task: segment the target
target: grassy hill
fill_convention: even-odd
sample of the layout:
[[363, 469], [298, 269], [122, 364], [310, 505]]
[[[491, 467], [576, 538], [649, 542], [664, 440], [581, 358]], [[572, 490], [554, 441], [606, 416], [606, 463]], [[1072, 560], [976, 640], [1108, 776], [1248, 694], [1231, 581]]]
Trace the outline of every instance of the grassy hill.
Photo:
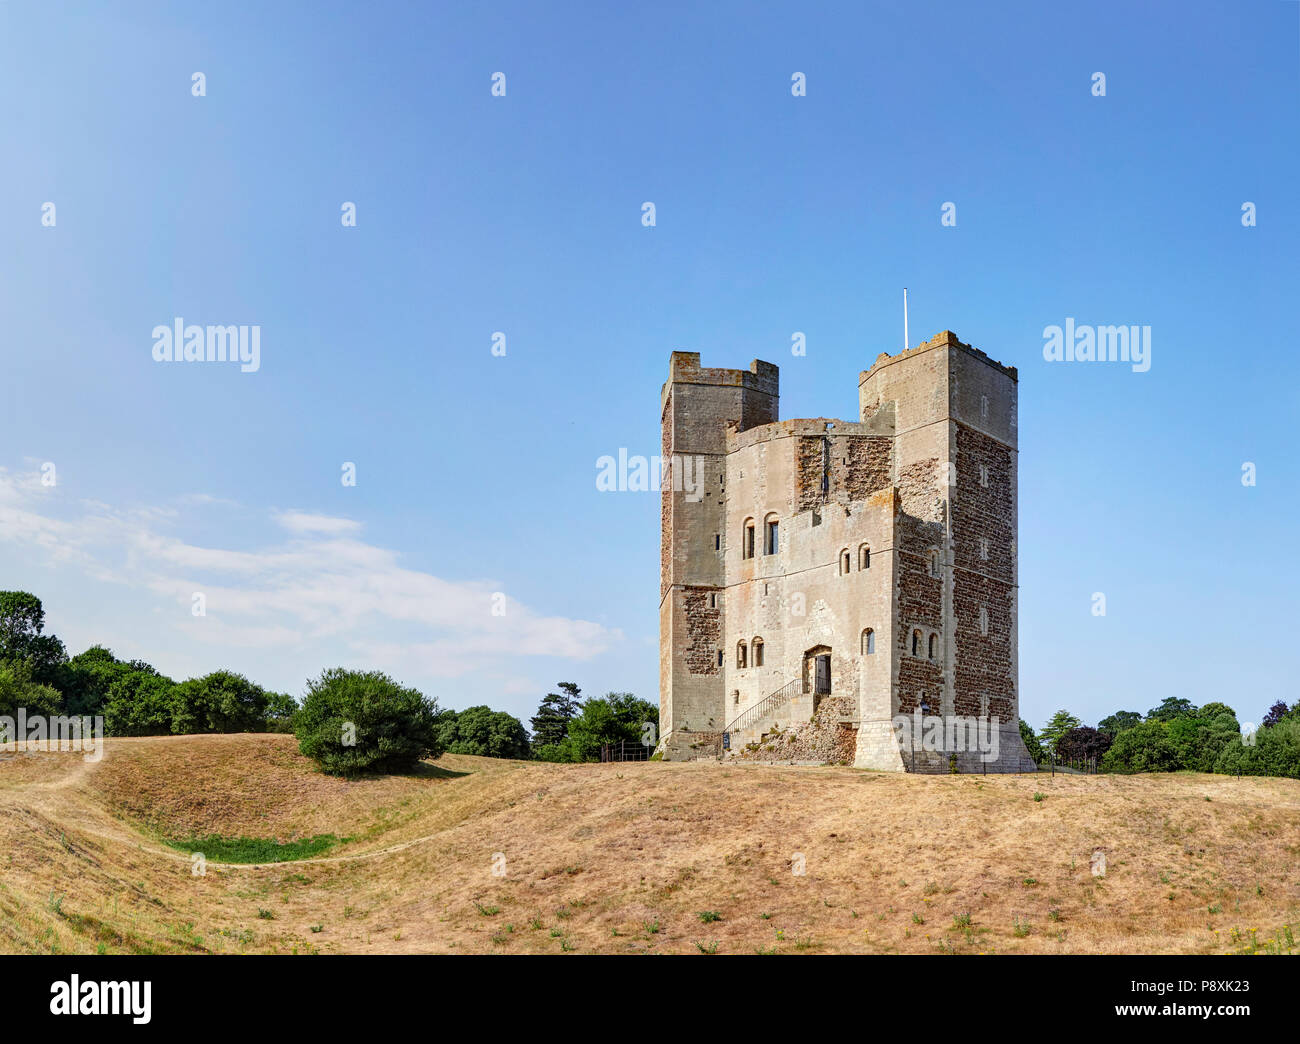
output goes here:
[[[550, 765], [447, 755], [411, 776], [350, 782], [318, 774], [287, 735], [242, 735], [109, 740], [104, 760], [88, 764], [78, 753], [0, 754], [0, 952], [881, 952], [932, 953], [1227, 952], [1292, 948], [1300, 930], [1300, 781], [1189, 774], [1158, 776], [902, 776], [845, 769], [688, 764]], [[1093, 877], [1089, 860], [1099, 847], [1106, 853], [1107, 876]], [[207, 856], [204, 875], [193, 874], [195, 849]]]

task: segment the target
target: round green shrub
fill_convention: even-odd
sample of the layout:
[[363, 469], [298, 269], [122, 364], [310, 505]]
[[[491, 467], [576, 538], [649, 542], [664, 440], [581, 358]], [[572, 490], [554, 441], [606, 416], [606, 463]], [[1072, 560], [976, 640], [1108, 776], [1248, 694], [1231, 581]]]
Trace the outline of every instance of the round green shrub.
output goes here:
[[436, 730], [437, 703], [414, 689], [402, 686], [382, 672], [363, 672], [334, 668], [309, 681], [302, 705], [294, 716], [294, 729], [302, 753], [318, 762], [324, 771], [347, 776], [362, 773], [399, 773], [413, 770], [422, 759], [443, 753]]

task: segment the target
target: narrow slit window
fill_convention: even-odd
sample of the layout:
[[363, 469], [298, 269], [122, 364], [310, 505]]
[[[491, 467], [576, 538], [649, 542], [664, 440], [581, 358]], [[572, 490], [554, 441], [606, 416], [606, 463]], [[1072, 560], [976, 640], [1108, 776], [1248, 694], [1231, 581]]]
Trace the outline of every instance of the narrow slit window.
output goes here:
[[779, 545], [779, 538], [778, 521], [773, 520], [766, 523], [766, 543], [765, 554], [770, 555], [774, 555], [778, 553]]

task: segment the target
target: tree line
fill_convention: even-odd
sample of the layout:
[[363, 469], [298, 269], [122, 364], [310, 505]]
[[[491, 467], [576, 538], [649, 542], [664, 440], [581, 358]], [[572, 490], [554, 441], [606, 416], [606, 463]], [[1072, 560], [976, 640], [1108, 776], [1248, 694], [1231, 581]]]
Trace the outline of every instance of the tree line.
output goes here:
[[1020, 733], [1035, 762], [1091, 762], [1104, 772], [1126, 773], [1188, 770], [1197, 772], [1300, 778], [1300, 702], [1291, 708], [1283, 701], [1274, 702], [1257, 729], [1244, 729], [1235, 712], [1227, 703], [1214, 701], [1197, 708], [1186, 698], [1168, 697], [1145, 714], [1123, 709], [1100, 720], [1093, 728], [1065, 709], [1058, 710], [1037, 734], [1022, 718]]
[[330, 668], [308, 682], [301, 705], [289, 694], [266, 690], [239, 673], [224, 669], [179, 682], [142, 660], [121, 660], [101, 644], [70, 657], [61, 639], [46, 632], [42, 600], [26, 591], [0, 591], [0, 715], [14, 716], [21, 706], [29, 716], [102, 716], [107, 736], [148, 736], [203, 733], [296, 732], [301, 750], [335, 772], [407, 770], [421, 759], [447, 753], [560, 762], [596, 761], [604, 743], [657, 741], [658, 706], [622, 691], [584, 699], [575, 682], [558, 683], [559, 692], [546, 694], [531, 722], [532, 733], [514, 716], [480, 704], [459, 711], [439, 708], [437, 701], [399, 683], [381, 672]]

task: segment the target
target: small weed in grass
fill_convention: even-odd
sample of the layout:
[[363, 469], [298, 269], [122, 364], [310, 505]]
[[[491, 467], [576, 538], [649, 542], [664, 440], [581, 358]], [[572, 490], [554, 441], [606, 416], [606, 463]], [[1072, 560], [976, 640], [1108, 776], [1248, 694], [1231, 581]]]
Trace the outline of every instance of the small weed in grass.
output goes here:
[[474, 905], [478, 913], [483, 916], [493, 916], [499, 912], [499, 907], [495, 906], [485, 906], [475, 901]]
[[1062, 918], [1061, 912], [1057, 907], [1049, 910], [1048, 918], [1054, 922], [1059, 922]]
[[257, 915], [259, 919], [263, 919], [270, 920], [275, 919], [272, 911], [259, 907]]
[[912, 921], [914, 924], [921, 925], [925, 923], [925, 921], [923, 917], [916, 913], [912, 913]]
[[1032, 799], [1036, 802], [1041, 802], [1045, 799], [1046, 795], [1040, 792], [1035, 792]]
[[954, 916], [953, 927], [956, 929], [964, 929], [971, 927], [971, 916], [969, 912], [965, 912]]
[[317, 924], [310, 927], [311, 932], [317, 934], [321, 933], [323, 930], [323, 924]]
[[1036, 878], [1029, 877], [1024, 879], [1023, 882], [1024, 886], [1029, 887], [1033, 887], [1038, 883]]
[[660, 930], [660, 922], [656, 920], [652, 922], [647, 921], [643, 923], [643, 929], [648, 934], [657, 934]]
[[563, 933], [559, 928], [555, 928], [550, 930], [550, 938], [557, 938], [562, 937]]
[[696, 945], [700, 952], [707, 954], [716, 954], [718, 950], [718, 942], [712, 942], [707, 945], [697, 940]]
[[768, 913], [760, 913], [760, 919], [767, 920], [772, 916]]
[[542, 920], [535, 918], [530, 921], [530, 930], [540, 930], [543, 926]]
[[1014, 935], [1020, 938], [1027, 937], [1030, 933], [1030, 924], [1023, 922], [1018, 918], [1016, 918], [1013, 929]]
[[721, 914], [715, 911], [704, 911], [697, 914], [702, 923], [712, 923], [721, 920]]

